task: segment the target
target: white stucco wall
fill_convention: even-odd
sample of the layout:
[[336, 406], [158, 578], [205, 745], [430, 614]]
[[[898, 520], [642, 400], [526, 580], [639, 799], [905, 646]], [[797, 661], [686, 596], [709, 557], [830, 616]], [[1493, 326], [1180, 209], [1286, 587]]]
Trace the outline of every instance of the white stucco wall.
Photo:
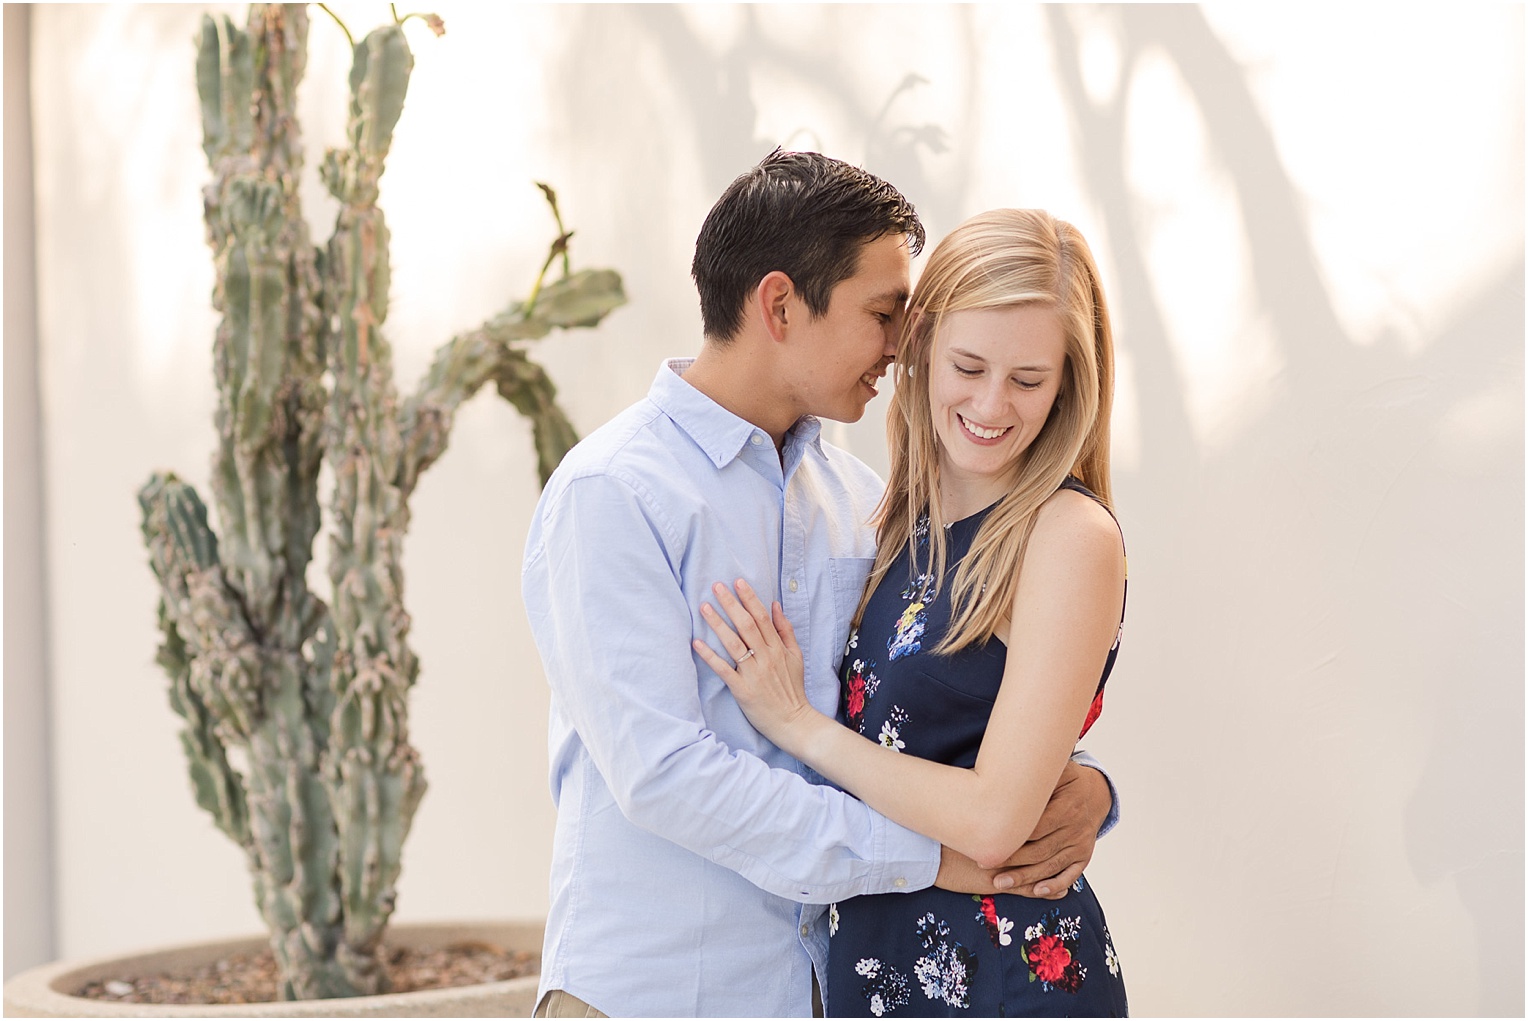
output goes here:
[[[687, 271], [695, 230], [725, 183], [779, 143], [860, 161], [910, 194], [936, 239], [969, 214], [997, 205], [1044, 206], [1081, 226], [1101, 258], [1121, 346], [1115, 481], [1131, 559], [1131, 607], [1107, 713], [1088, 741], [1124, 789], [1126, 824], [1102, 844], [1093, 868], [1139, 1014], [1521, 1014], [1523, 1010], [1523, 15], [1521, 6], [1399, 7], [1378, 22], [1362, 9], [1254, 6], [1085, 8], [908, 6], [618, 7], [457, 4], [443, 39], [415, 34], [416, 74], [383, 191], [393, 234], [392, 336], [402, 385], [412, 386], [436, 345], [525, 290], [552, 231], [532, 179], [560, 189], [578, 263], [619, 268], [632, 301], [597, 332], [548, 339], [540, 352], [582, 432], [643, 394], [661, 357], [698, 349], [698, 317]], [[200, 224], [201, 153], [191, 69], [197, 6], [54, 6], [33, 9], [33, 82], [59, 953], [71, 957], [257, 930], [241, 858], [192, 803], [155, 653], [154, 587], [141, 546], [134, 493], [153, 469], [172, 468], [204, 489], [212, 443], [210, 266]], [[487, 393], [459, 416], [450, 451], [418, 489], [406, 558], [414, 644], [423, 664], [413, 721], [431, 785], [409, 844], [397, 918], [407, 921], [542, 913], [552, 814], [545, 784], [545, 690], [518, 594], [519, 556], [536, 492], [527, 428]], [[315, 9], [304, 108], [311, 164], [342, 132], [344, 39]], [[881, 409], [829, 434], [881, 466]], [[307, 197], [318, 237], [333, 216], [314, 178]], [[338, 4], [362, 32], [382, 5]]]

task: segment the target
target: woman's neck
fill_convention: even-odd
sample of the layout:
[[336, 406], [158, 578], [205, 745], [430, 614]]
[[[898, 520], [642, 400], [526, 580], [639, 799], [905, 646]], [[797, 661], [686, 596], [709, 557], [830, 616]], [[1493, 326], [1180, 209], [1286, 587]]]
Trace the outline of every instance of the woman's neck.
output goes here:
[[939, 480], [940, 511], [945, 524], [961, 520], [993, 505], [1013, 488], [1014, 477], [1000, 477], [986, 476], [964, 477], [959, 473], [951, 471], [948, 466], [942, 465]]

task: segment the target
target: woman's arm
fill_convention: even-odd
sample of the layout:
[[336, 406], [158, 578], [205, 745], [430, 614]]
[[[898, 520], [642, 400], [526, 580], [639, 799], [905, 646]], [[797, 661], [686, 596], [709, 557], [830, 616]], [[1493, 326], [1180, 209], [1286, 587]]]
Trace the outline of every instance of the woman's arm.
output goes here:
[[702, 611], [735, 662], [742, 657], [737, 669], [701, 642], [695, 647], [732, 690], [751, 722], [777, 745], [890, 818], [972, 858], [986, 868], [1001, 865], [1029, 837], [1074, 746], [1116, 633], [1124, 583], [1124, 556], [1118, 529], [1108, 512], [1087, 496], [1063, 490], [1042, 507], [1028, 546], [1014, 602], [1003, 681], [973, 769], [948, 766], [887, 749], [813, 709], [804, 696], [800, 658], [792, 630], [778, 604], [767, 610], [746, 583], [738, 582], [736, 598], [724, 585], [715, 586], [718, 601], [737, 629], [734, 633], [708, 605]]

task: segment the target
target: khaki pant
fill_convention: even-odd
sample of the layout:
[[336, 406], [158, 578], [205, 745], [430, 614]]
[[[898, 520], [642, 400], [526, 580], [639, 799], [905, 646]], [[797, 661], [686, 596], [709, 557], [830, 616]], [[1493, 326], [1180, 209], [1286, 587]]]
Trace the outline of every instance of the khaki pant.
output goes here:
[[607, 1015], [595, 1009], [580, 999], [562, 990], [550, 990], [544, 995], [533, 1014], [536, 1018], [606, 1018]]

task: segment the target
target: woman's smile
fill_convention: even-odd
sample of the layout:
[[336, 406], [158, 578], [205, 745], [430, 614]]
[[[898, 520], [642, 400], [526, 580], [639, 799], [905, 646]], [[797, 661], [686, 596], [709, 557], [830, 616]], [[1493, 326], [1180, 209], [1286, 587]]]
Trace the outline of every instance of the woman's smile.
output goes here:
[[931, 354], [929, 384], [930, 409], [939, 446], [941, 487], [951, 515], [958, 507], [970, 513], [1001, 498], [1019, 468], [1024, 454], [1047, 421], [1060, 387], [1065, 356], [1065, 339], [1061, 320], [1050, 303], [1031, 303], [998, 308], [956, 311], [943, 315]]

